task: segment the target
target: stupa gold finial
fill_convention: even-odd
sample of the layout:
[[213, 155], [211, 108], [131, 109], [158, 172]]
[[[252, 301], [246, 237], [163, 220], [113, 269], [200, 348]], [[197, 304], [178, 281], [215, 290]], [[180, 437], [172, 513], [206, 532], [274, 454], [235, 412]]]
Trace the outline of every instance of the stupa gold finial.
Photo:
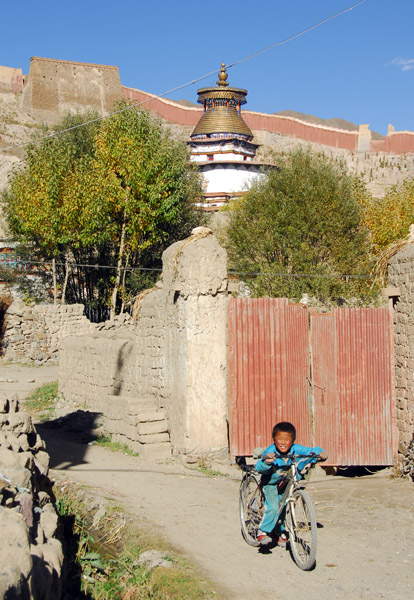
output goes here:
[[219, 80], [219, 81], [216, 82], [218, 86], [223, 87], [225, 87], [229, 85], [227, 81], [228, 75], [226, 71], [225, 64], [226, 63], [222, 63], [221, 65], [221, 69], [218, 76]]

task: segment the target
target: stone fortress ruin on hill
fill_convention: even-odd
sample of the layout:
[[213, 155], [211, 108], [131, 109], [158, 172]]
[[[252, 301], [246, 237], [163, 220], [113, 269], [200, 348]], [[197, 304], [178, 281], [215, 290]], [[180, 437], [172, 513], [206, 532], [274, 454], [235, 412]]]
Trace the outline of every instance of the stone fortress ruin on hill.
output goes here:
[[[10, 148], [0, 152], [0, 188], [4, 187], [10, 167], [23, 156], [24, 150], [20, 145], [28, 140], [33, 132], [44, 124], [51, 126], [56, 123], [69, 111], [78, 113], [92, 108], [103, 115], [109, 114], [118, 100], [127, 99], [144, 104], [145, 108], [161, 117], [183, 141], [188, 141], [203, 114], [203, 109], [189, 103], [159, 98], [149, 93], [122, 85], [117, 67], [36, 57], [31, 57], [29, 74], [24, 75], [21, 68], [0, 67], [0, 148]], [[314, 118], [300, 117], [283, 114], [268, 114], [244, 110], [243, 119], [253, 135], [254, 143], [260, 147], [254, 160], [259, 163], [266, 162], [268, 155], [274, 152], [285, 152], [304, 143], [315, 149], [344, 161], [351, 172], [361, 175], [374, 196], [382, 196], [391, 185], [400, 184], [404, 179], [414, 176], [414, 131], [396, 132], [390, 124], [386, 137], [372, 135], [368, 125], [362, 124], [354, 130], [339, 128], [313, 122]]]

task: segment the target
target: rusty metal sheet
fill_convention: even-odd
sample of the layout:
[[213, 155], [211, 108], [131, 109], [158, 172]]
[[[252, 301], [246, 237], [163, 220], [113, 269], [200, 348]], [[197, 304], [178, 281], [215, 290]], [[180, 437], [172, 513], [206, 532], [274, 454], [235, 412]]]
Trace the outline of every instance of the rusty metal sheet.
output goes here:
[[266, 446], [271, 442], [271, 431], [274, 424], [281, 420], [290, 420], [298, 427], [298, 436], [305, 443], [309, 443], [311, 430], [310, 423], [308, 372], [309, 368], [308, 349], [308, 311], [300, 305], [289, 305], [287, 299], [265, 298], [256, 299], [252, 298], [236, 299], [232, 298], [229, 302], [229, 399], [230, 451], [233, 456], [252, 454], [254, 448]]
[[314, 436], [317, 443], [326, 448], [330, 456], [329, 464], [344, 465], [392, 465], [396, 455], [397, 443], [392, 316], [388, 308], [340, 308], [334, 310], [333, 315], [320, 315], [313, 313], [311, 317], [312, 360], [314, 411]]
[[312, 310], [311, 319], [311, 348], [313, 412], [313, 443], [323, 448], [328, 452], [330, 465], [341, 465], [341, 448], [338, 442], [340, 435], [340, 429], [337, 390], [337, 349], [335, 329], [335, 316], [331, 313], [318, 314]]
[[395, 410], [395, 391], [393, 371], [393, 333], [391, 316], [388, 308], [335, 309], [338, 356], [338, 370], [337, 368], [341, 438], [342, 464], [357, 465], [392, 465], [395, 457], [396, 447]]
[[[329, 465], [392, 465], [396, 456], [397, 442], [392, 313], [388, 308], [339, 308], [328, 314], [319, 314], [312, 310], [310, 331], [307, 309], [300, 305], [289, 305], [287, 299], [254, 298], [229, 300], [229, 408], [230, 448], [232, 456], [251, 455], [254, 448], [269, 445], [273, 425], [279, 420], [289, 420], [297, 426], [298, 441], [306, 445], [320, 445], [329, 452]], [[309, 353], [311, 357], [311, 372], [309, 366]]]

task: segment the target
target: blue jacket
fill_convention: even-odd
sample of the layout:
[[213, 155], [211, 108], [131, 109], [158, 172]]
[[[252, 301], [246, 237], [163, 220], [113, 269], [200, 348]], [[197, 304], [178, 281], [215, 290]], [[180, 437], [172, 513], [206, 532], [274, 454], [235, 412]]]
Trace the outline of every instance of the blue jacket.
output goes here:
[[[274, 443], [264, 450], [262, 454], [263, 457], [269, 453], [276, 453], [276, 457], [272, 464], [267, 464], [264, 458], [258, 460], [255, 467], [258, 472], [262, 474], [262, 481], [264, 485], [277, 485], [288, 470], [289, 470], [291, 463], [290, 455], [307, 455], [311, 453], [318, 454], [324, 450], [319, 447], [307, 447], [294, 443], [286, 455], [281, 454], [276, 448]], [[317, 458], [307, 458], [298, 460], [298, 471], [302, 470], [304, 466], [310, 462], [315, 463]]]

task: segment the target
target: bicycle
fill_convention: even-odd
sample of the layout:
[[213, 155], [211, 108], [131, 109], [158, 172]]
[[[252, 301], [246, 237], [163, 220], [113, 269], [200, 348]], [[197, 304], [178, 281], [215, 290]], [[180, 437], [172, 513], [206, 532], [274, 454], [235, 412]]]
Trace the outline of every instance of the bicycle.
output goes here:
[[[279, 518], [286, 509], [286, 527], [289, 534], [288, 538], [289, 550], [294, 561], [299, 568], [306, 571], [313, 569], [316, 563], [317, 527], [314, 509], [310, 497], [304, 490], [304, 483], [299, 481], [299, 474], [302, 474], [314, 465], [308, 464], [299, 472], [297, 461], [306, 458], [318, 459], [318, 455], [312, 453], [308, 455], [297, 455], [289, 457], [291, 464], [283, 478], [282, 483], [284, 490], [282, 497], [279, 503]], [[257, 533], [263, 514], [265, 500], [261, 482], [261, 476], [255, 469], [254, 465], [247, 465], [244, 457], [238, 457], [237, 463], [244, 472], [240, 487], [239, 505], [241, 525], [241, 532], [244, 539], [249, 545], [256, 547], [260, 545], [257, 539]]]

